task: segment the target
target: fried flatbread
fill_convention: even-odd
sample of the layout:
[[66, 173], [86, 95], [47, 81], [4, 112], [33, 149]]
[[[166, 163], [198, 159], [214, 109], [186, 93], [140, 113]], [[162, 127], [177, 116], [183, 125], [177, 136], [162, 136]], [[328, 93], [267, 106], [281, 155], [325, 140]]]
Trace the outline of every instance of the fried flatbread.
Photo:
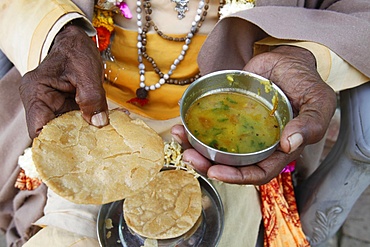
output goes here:
[[32, 149], [35, 166], [44, 183], [57, 194], [75, 203], [90, 204], [102, 204], [122, 199], [139, 191], [149, 183], [158, 173], [163, 166], [164, 159], [163, 140], [156, 132], [145, 124], [142, 120], [132, 119], [122, 111], [116, 110], [109, 113], [110, 125], [100, 128], [89, 125], [82, 117], [80, 111], [72, 111], [64, 114], [50, 121], [43, 129], [38, 137], [34, 139]]
[[167, 170], [159, 173], [140, 193], [125, 199], [123, 207], [124, 218], [128, 226], [136, 233], [144, 237], [154, 239], [166, 239], [179, 237], [189, 231], [197, 221], [201, 214], [202, 206], [200, 182], [191, 174], [183, 170]]

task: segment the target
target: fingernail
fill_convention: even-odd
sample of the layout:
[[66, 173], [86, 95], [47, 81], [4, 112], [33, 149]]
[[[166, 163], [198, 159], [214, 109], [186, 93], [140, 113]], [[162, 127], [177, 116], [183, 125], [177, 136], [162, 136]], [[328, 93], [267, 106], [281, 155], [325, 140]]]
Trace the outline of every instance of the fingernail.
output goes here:
[[288, 136], [288, 140], [290, 144], [290, 152], [288, 153], [291, 153], [295, 151], [303, 142], [303, 138], [301, 134], [297, 133], [294, 134], [289, 137]]
[[176, 142], [180, 144], [181, 145], [182, 144], [182, 140], [181, 139], [178, 135], [174, 134], [172, 134], [172, 136]]
[[106, 113], [104, 112], [100, 112], [92, 116], [91, 121], [92, 124], [97, 127], [101, 127], [107, 125], [108, 123], [108, 118]]

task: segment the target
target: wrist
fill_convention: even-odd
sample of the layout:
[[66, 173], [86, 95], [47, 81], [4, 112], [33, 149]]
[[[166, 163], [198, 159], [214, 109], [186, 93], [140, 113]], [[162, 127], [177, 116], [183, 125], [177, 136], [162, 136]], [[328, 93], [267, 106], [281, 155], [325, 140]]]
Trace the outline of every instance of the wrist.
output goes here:
[[82, 19], [75, 19], [65, 24], [59, 31], [56, 35], [49, 50], [50, 51], [55, 44], [59, 42], [66, 37], [67, 38], [69, 38], [76, 35], [82, 35], [80, 34], [87, 35], [84, 28], [83, 23], [83, 21], [81, 24]]
[[60, 34], [64, 35], [67, 34], [71, 32], [76, 32], [76, 30], [80, 30], [80, 32], [84, 32], [84, 30], [78, 22], [79, 21], [73, 20], [64, 25], [60, 31], [58, 33], [56, 37], [60, 35]]

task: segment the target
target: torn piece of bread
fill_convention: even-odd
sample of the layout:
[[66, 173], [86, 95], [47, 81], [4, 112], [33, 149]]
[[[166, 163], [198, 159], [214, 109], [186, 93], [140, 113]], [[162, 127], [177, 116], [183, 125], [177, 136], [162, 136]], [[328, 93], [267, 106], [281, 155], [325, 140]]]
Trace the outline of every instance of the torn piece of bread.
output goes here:
[[167, 239], [179, 237], [189, 231], [197, 221], [201, 214], [202, 208], [202, 196], [199, 182], [194, 175], [183, 170], [166, 170], [159, 173], [140, 193], [125, 199], [123, 207], [124, 217], [127, 225], [136, 233], [144, 237], [154, 239]]
[[134, 120], [122, 111], [116, 110], [109, 113], [110, 125], [100, 128], [89, 125], [82, 117], [80, 111], [72, 111], [64, 114], [50, 121], [43, 129], [38, 137], [34, 139], [32, 148], [33, 158], [37, 171], [46, 185], [59, 195], [75, 203], [88, 204], [103, 204], [122, 199], [138, 192], [154, 178], [162, 168], [164, 160], [163, 141], [161, 137], [141, 120]]

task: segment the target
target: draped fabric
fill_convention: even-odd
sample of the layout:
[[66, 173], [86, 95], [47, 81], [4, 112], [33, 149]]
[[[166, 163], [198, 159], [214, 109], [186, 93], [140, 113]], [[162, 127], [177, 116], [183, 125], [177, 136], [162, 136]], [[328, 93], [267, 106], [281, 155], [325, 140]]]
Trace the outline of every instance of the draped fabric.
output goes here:
[[292, 174], [290, 170], [284, 171], [265, 185], [260, 186], [262, 218], [265, 231], [264, 234], [264, 247], [306, 247], [310, 246], [302, 230], [294, 193], [294, 189], [292, 179]]

